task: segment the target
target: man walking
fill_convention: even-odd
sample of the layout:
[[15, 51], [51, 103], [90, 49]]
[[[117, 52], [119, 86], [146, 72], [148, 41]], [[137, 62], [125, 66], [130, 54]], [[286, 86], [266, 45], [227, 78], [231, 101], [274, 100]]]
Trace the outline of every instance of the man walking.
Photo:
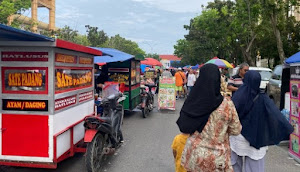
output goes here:
[[246, 72], [249, 71], [249, 65], [247, 63], [243, 63], [241, 64], [240, 65], [240, 66], [238, 70], [238, 73], [230, 78], [228, 81], [228, 87], [227, 85], [228, 90], [232, 91], [232, 95], [234, 94], [243, 83], [243, 79]]
[[184, 84], [186, 83], [186, 79], [185, 75], [182, 71], [182, 67], [181, 69], [180, 66], [175, 74], [175, 84], [176, 88], [175, 86], [176, 94], [176, 99], [178, 99], [178, 97], [181, 97], [183, 89]]

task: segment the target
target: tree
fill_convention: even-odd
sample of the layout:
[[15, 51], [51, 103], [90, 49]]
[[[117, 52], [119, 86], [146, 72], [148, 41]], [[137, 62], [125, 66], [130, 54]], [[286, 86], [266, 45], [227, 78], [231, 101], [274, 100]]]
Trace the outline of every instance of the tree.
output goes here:
[[112, 48], [114, 48], [132, 55], [139, 55], [137, 54], [145, 55], [145, 52], [140, 48], [139, 48], [138, 44], [132, 41], [128, 40], [127, 40], [119, 35], [120, 34], [117, 34], [109, 39], [104, 45], [103, 43], [103, 47]]
[[[289, 18], [290, 18], [288, 14], [292, 7], [293, 6], [299, 6], [300, 4], [297, 0], [284, 0], [286, 1], [278, 0], [260, 0], [261, 3], [263, 8], [263, 17], [271, 22], [271, 24], [276, 41], [277, 49], [281, 64], [283, 62], [286, 56], [284, 49], [284, 40], [286, 40], [286, 38], [290, 37], [292, 33], [289, 33], [283, 34], [284, 30], [286, 30], [290, 20]], [[294, 28], [294, 26], [291, 27]]]
[[60, 39], [72, 42], [77, 42], [75, 41], [77, 36], [78, 36], [78, 31], [76, 30], [71, 29], [69, 26], [64, 26], [64, 28], [58, 30], [57, 33], [57, 37]]
[[[1, 0], [0, 3], [0, 23], [3, 24], [7, 24], [8, 22], [8, 17], [14, 14], [20, 14], [31, 7], [31, 0]], [[12, 24], [15, 26], [17, 26], [16, 21]]]
[[86, 46], [90, 46], [90, 43], [86, 35], [82, 35], [78, 34], [78, 35], [74, 37], [74, 43], [75, 43]]
[[149, 58], [153, 58], [159, 61], [160, 61], [159, 55], [156, 53], [153, 54], [149, 53], [144, 56], [148, 58], [149, 56]]
[[108, 40], [108, 36], [107, 35], [103, 30], [99, 31], [98, 32], [98, 27], [94, 27], [89, 25], [84, 26], [86, 27], [88, 35], [87, 36], [88, 39], [91, 44], [92, 47], [102, 47], [104, 43]]

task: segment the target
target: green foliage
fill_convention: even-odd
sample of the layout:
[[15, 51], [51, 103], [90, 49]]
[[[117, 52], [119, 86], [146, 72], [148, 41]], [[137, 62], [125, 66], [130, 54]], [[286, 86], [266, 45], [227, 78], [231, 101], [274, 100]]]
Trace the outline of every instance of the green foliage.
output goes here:
[[280, 63], [284, 54], [290, 56], [299, 51], [300, 33], [300, 23], [294, 20], [296, 19], [288, 15], [292, 5], [300, 6], [299, 1], [295, 0], [237, 0], [234, 2], [229, 0], [225, 1], [217, 0], [213, 2], [209, 2], [207, 6], [203, 8], [202, 14], [190, 20], [190, 24], [183, 27], [189, 32], [184, 39], [178, 40], [176, 45], [174, 45], [174, 54], [181, 57], [183, 62], [191, 64], [203, 63], [215, 56], [219, 57], [238, 64], [245, 61], [255, 66], [256, 56], [260, 52], [261, 57], [269, 60], [274, 59], [276, 63]]
[[127, 40], [119, 35], [119, 34], [116, 35], [108, 39], [103, 46], [104, 47], [117, 49], [121, 51], [125, 52], [132, 55], [139, 55], [137, 54], [145, 55], [145, 52], [140, 48], [139, 47], [137, 43], [130, 40]]
[[89, 25], [86, 25], [87, 33], [88, 33], [87, 37], [92, 47], [102, 47], [108, 39], [109, 39], [107, 35], [103, 30], [99, 31], [98, 32], [98, 27], [94, 27]]
[[75, 40], [78, 35], [78, 31], [76, 30], [71, 29], [69, 26], [64, 26], [64, 28], [58, 30], [57, 33], [57, 38], [68, 41], [72, 42], [76, 42]]
[[145, 57], [149, 58], [147, 57], [153, 58], [160, 61], [160, 58], [158, 54], [156, 53], [153, 54], [149, 53], [145, 55]]
[[3, 24], [7, 24], [8, 21], [7, 20], [8, 17], [14, 14], [20, 14], [31, 7], [31, 0], [0, 0], [0, 23]]

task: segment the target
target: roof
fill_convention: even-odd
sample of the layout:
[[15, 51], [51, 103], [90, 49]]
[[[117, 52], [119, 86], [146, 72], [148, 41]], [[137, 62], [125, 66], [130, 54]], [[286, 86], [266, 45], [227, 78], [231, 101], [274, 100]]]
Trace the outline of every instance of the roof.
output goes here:
[[41, 35], [18, 29], [1, 24], [0, 25], [0, 41], [37, 41], [50, 42], [54, 42], [55, 40], [55, 39]]
[[[59, 48], [71, 50], [85, 53], [95, 55], [101, 56], [102, 52], [85, 46], [66, 41], [58, 39], [56, 39], [48, 37], [34, 33], [18, 29], [8, 26], [1, 24], [0, 25], [0, 43], [2, 42], [1, 46], [2, 45], [8, 45], [9, 42], [31, 42], [35, 43], [46, 42], [52, 43], [54, 44], [44, 45], [46, 46]], [[15, 44], [17, 45], [15, 46], [28, 46], [28, 44], [21, 43], [20, 45]]]
[[179, 56], [171, 55], [159, 55], [160, 60], [161, 59], [164, 59], [172, 61], [181, 61], [181, 58], [177, 57]]
[[293, 63], [299, 63], [300, 61], [300, 52], [297, 53], [293, 55], [284, 61], [288, 64]]
[[134, 57], [133, 55], [117, 50], [118, 49], [109, 48], [91, 47], [92, 48], [96, 50], [101, 50], [99, 51], [103, 52], [103, 56], [95, 56], [94, 59], [94, 63], [98, 64], [99, 63], [107, 63], [112, 62], [125, 61], [131, 59], [135, 58]]

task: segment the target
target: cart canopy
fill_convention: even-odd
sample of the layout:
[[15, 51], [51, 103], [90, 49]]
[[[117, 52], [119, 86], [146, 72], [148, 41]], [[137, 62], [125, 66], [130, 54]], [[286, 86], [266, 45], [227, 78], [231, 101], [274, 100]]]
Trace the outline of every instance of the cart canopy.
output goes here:
[[284, 61], [288, 64], [295, 63], [299, 63], [300, 61], [300, 52], [297, 53], [293, 55]]
[[134, 56], [130, 54], [117, 50], [118, 49], [108, 48], [92, 47], [92, 48], [96, 50], [101, 50], [99, 51], [103, 52], [103, 56], [95, 56], [94, 59], [94, 63], [99, 65], [103, 65], [104, 63], [117, 62], [121, 62], [129, 60], [134, 58]]
[[1, 24], [0, 25], [0, 46], [30, 46], [24, 43], [25, 42], [35, 42], [39, 43], [39, 46], [46, 46], [53, 47], [70, 50], [81, 52], [93, 55], [100, 56], [102, 55], [102, 51], [98, 50], [81, 45], [66, 41], [52, 38], [37, 34], [15, 28]]

